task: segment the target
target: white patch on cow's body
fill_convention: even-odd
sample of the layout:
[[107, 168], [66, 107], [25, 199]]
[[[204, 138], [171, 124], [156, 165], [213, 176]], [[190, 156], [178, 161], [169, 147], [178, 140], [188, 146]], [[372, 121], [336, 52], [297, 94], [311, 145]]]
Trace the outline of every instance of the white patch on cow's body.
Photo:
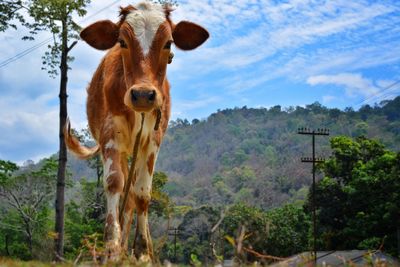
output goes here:
[[106, 182], [108, 177], [115, 173], [117, 172], [113, 170], [111, 170], [111, 166], [113, 162], [111, 158], [108, 158], [104, 164], [104, 181]]
[[111, 194], [112, 193], [108, 193], [106, 194], [107, 200], [107, 217], [110, 213], [112, 216], [112, 226], [108, 225], [109, 222], [106, 219], [106, 222], [107, 226], [112, 227], [112, 240], [107, 241], [112, 243], [114, 243], [112, 244], [118, 247], [121, 234], [120, 225], [119, 227], [118, 218], [118, 211], [120, 195], [119, 193]]
[[106, 194], [108, 207], [107, 208], [107, 213], [112, 215], [115, 221], [117, 218], [117, 213], [118, 205], [120, 197], [120, 194], [118, 193], [110, 194], [112, 193], [108, 193]]
[[105, 149], [117, 149], [117, 146], [113, 139], [110, 139], [106, 145], [105, 144]]
[[126, 22], [132, 27], [136, 37], [140, 44], [142, 48], [145, 55], [147, 55], [149, 51], [152, 44], [154, 38], [159, 27], [166, 19], [164, 11], [162, 5], [153, 4], [149, 2], [138, 3], [135, 7], [137, 10], [133, 10], [126, 18]]

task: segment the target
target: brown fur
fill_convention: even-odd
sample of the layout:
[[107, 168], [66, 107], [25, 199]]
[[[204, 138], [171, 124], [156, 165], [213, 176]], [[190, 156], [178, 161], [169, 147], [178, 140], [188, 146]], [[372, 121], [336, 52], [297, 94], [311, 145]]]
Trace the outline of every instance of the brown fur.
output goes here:
[[151, 176], [153, 174], [154, 164], [155, 157], [154, 153], [152, 153], [149, 158], [147, 162], [148, 171]]
[[149, 201], [150, 200], [139, 197], [137, 197], [135, 195], [135, 202], [138, 213], [138, 215], [140, 215], [144, 213], [147, 213], [149, 204]]

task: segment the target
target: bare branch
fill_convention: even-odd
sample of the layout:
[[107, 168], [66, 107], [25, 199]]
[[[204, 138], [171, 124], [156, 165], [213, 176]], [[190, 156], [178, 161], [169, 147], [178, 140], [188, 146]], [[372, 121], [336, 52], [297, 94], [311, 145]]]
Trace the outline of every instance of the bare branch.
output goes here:
[[225, 212], [223, 209], [221, 212], [220, 218], [214, 227], [212, 227], [211, 232], [212, 233], [213, 233], [217, 230], [219, 226], [222, 222], [225, 217]]
[[287, 258], [278, 257], [269, 255], [265, 255], [255, 251], [249, 248], [245, 247], [243, 247], [243, 250], [254, 255], [259, 258], [269, 259], [277, 261], [281, 261], [286, 259]]
[[67, 48], [67, 53], [69, 53], [77, 43], [77, 41], [74, 41], [71, 45], [71, 46]]

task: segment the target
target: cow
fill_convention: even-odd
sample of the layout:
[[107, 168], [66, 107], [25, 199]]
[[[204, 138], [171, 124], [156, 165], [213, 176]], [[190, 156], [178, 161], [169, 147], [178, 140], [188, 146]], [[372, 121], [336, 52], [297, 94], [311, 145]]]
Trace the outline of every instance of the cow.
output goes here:
[[[101, 50], [109, 50], [101, 61], [87, 89], [87, 117], [90, 131], [97, 144], [90, 148], [80, 144], [77, 138], [72, 134], [69, 119], [64, 129], [64, 138], [69, 150], [82, 160], [101, 153], [104, 171], [103, 180], [107, 204], [104, 237], [107, 260], [118, 260], [122, 254], [127, 252], [128, 241], [134, 210], [137, 216], [137, 231], [134, 242], [134, 253], [138, 260], [151, 262], [154, 258], [148, 222], [148, 209], [151, 198], [152, 180], [155, 164], [162, 140], [167, 128], [170, 115], [170, 86], [166, 76], [167, 65], [172, 59], [171, 44], [182, 50], [192, 50], [204, 43], [209, 37], [208, 30], [192, 22], [184, 21], [174, 24], [170, 17], [172, 11], [171, 6], [145, 2], [120, 8], [120, 18], [117, 23], [107, 20], [98, 21], [84, 28], [80, 34], [82, 39], [94, 48]], [[127, 203], [119, 222], [119, 207], [126, 184], [129, 169], [128, 158], [132, 153], [136, 135], [141, 127], [142, 113], [144, 117], [136, 164], [133, 174], [132, 185], [129, 189]]]

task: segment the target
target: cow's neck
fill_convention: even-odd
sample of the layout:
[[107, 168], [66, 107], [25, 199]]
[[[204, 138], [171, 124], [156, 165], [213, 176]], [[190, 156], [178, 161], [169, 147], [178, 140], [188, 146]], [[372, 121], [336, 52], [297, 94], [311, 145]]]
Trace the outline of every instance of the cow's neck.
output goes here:
[[[129, 155], [132, 153], [133, 148], [136, 136], [140, 129], [141, 119], [141, 114], [137, 112], [133, 112], [126, 116], [113, 116], [114, 124], [116, 128], [115, 132], [116, 136], [116, 141], [120, 147], [120, 151]], [[140, 149], [147, 144], [145, 143], [151, 142], [153, 138], [152, 137], [154, 131], [154, 127], [156, 123], [156, 112], [146, 112], [145, 115], [140, 143]], [[141, 152], [146, 152], [147, 149], [141, 149]]]

